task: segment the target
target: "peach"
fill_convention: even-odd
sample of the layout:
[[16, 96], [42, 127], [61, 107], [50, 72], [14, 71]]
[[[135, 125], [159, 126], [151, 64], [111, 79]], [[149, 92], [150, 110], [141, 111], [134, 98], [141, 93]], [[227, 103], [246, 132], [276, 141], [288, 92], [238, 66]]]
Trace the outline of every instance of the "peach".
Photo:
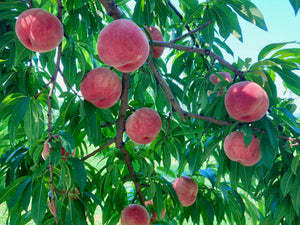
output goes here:
[[[146, 201], [145, 204], [146, 206], [149, 205], [151, 210], [152, 216], [150, 220], [151, 223], [153, 223], [158, 220], [158, 217], [156, 213], [152, 208], [153, 204], [153, 200], [148, 200], [150, 201]], [[161, 219], [164, 219], [166, 212], [165, 208], [164, 210], [163, 208], [160, 214], [161, 214]]]
[[[50, 144], [47, 140], [44, 144], [43, 150], [42, 153], [42, 157], [45, 161], [46, 160], [48, 153], [49, 155], [49, 150]], [[67, 159], [70, 155], [70, 153], [66, 151], [64, 147], [62, 147], [61, 151], [61, 155], [63, 160], [66, 161]], [[72, 153], [72, 157], [74, 157], [76, 152], [75, 148]], [[54, 135], [54, 136], [57, 140], [59, 137], [58, 135]]]
[[[152, 40], [157, 41], [164, 41], [163, 37], [160, 31], [155, 27], [153, 26], [149, 26], [151, 27], [145, 27], [149, 33], [152, 39]], [[160, 57], [163, 53], [164, 49], [163, 47], [153, 46], [153, 57], [156, 58], [160, 58]], [[149, 47], [149, 54], [151, 54], [151, 47]]]
[[196, 182], [191, 178], [186, 176], [182, 176], [178, 178], [177, 178], [173, 184], [173, 188], [174, 188], [178, 196], [179, 200], [184, 207], [189, 206], [193, 204], [196, 200], [197, 195], [198, 191], [198, 186]]
[[53, 216], [57, 215], [56, 214], [54, 207], [54, 203], [50, 200], [50, 202], [48, 204], [50, 211]]
[[57, 17], [50, 13], [42, 9], [33, 8], [27, 10], [20, 14], [16, 22], [15, 28], [16, 34], [21, 43], [27, 48], [33, 51], [40, 52], [47, 52], [52, 50], [56, 48], [61, 42], [64, 34], [63, 29], [63, 25]]
[[133, 113], [128, 117], [126, 121], [125, 128], [127, 134], [131, 140], [139, 144], [147, 144], [152, 142], [156, 137], [160, 131], [162, 126], [162, 122], [159, 114], [154, 110], [150, 108], [145, 107], [139, 109]]
[[[223, 71], [217, 73], [223, 77], [223, 78], [229, 82], [233, 81], [232, 80], [232, 78], [230, 74], [230, 73]], [[216, 74], [211, 74], [209, 77], [210, 82], [213, 82], [211, 83], [216, 84], [220, 82], [221, 81], [218, 75]]]
[[120, 77], [113, 71], [109, 69], [104, 67], [100, 67], [92, 70], [87, 73], [84, 78], [80, 85], [80, 89], [82, 94], [85, 99], [93, 104], [99, 108], [108, 108], [114, 105], [119, 99], [121, 95], [122, 89], [122, 83]]
[[247, 148], [245, 147], [244, 136], [243, 132], [239, 131], [235, 131], [228, 135], [227, 135], [224, 141], [224, 150], [227, 157], [233, 161], [236, 161], [240, 163], [245, 166], [251, 166], [256, 164], [261, 158], [261, 153], [260, 140], [253, 135], [251, 143], [249, 144]]
[[254, 82], [250, 81], [242, 81], [232, 85], [228, 90], [225, 96], [225, 107], [229, 115], [235, 119], [242, 122], [253, 122], [258, 120], [262, 118], [266, 113], [268, 109], [269, 105], [269, 99], [267, 94], [264, 89]]
[[143, 31], [133, 22], [129, 20], [125, 19], [119, 19], [112, 22], [104, 28], [103, 28], [99, 34], [97, 42], [97, 48], [100, 59], [106, 64], [113, 67], [118, 70], [126, 73], [135, 71], [143, 65], [147, 59], [149, 54], [149, 45], [147, 37]]
[[150, 221], [150, 219], [149, 215], [147, 211], [143, 206], [136, 204], [132, 204], [128, 206], [127, 206], [122, 210], [121, 215], [120, 221], [120, 225], [149, 225]]

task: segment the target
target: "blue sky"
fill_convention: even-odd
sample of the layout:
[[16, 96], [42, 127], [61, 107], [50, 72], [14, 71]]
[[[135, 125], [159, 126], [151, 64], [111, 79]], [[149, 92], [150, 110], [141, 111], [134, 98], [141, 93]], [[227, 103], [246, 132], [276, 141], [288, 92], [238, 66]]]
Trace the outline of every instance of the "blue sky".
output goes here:
[[235, 60], [238, 56], [243, 59], [249, 57], [256, 61], [258, 53], [262, 48], [268, 44], [272, 43], [292, 41], [300, 41], [300, 13], [296, 17], [293, 9], [288, 0], [253, 0], [250, 2], [254, 3], [261, 12], [264, 17], [268, 30], [269, 31], [265, 31], [246, 21], [240, 18], [240, 24], [242, 29], [243, 37], [243, 43], [242, 43], [232, 36], [227, 41], [230, 47], [234, 50], [235, 54]]
[[[226, 42], [231, 48], [235, 54], [233, 58], [228, 56], [228, 61], [235, 61], [239, 58], [244, 59], [248, 57], [252, 58], [252, 62], [256, 62], [258, 54], [263, 47], [269, 44], [273, 43], [293, 41], [300, 41], [300, 12], [296, 15], [289, 1], [290, 0], [253, 0], [250, 2], [254, 3], [261, 12], [264, 17], [268, 30], [267, 32], [240, 18], [240, 23], [243, 35], [243, 44], [232, 35]], [[280, 78], [276, 79], [276, 83], [278, 90], [278, 94], [282, 97], [294, 98], [298, 108], [295, 114], [300, 115], [300, 97], [295, 95], [290, 91], [286, 91], [283, 87]], [[287, 46], [299, 48], [299, 44], [292, 44]], [[298, 74], [300, 76], [300, 70]]]

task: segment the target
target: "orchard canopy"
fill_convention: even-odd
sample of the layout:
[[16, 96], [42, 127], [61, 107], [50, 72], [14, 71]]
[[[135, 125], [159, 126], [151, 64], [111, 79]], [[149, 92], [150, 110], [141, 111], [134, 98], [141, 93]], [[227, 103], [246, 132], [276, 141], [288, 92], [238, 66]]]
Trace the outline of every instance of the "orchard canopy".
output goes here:
[[[237, 57], [227, 42], [228, 37], [233, 37], [243, 43], [243, 29], [239, 21], [245, 21], [267, 31], [267, 25], [259, 8], [249, 0], [82, 0], [1, 0], [0, 5], [0, 189], [0, 207], [6, 214], [6, 224], [63, 224], [68, 225], [101, 224], [113, 225], [172, 224], [230, 224], [295, 225], [300, 224], [300, 126], [298, 107], [292, 98], [285, 98], [278, 95], [278, 79], [282, 80], [283, 88], [300, 98], [300, 79], [299, 75], [300, 57], [299, 43], [295, 40], [279, 43], [270, 43], [257, 52], [257, 59], [239, 59], [232, 63], [227, 61], [228, 55]], [[282, 0], [280, 4], [286, 4], [293, 9], [296, 16], [300, 7], [300, 0]], [[155, 28], [163, 35], [161, 40], [151, 32]], [[157, 49], [164, 50], [160, 57], [155, 53]]]

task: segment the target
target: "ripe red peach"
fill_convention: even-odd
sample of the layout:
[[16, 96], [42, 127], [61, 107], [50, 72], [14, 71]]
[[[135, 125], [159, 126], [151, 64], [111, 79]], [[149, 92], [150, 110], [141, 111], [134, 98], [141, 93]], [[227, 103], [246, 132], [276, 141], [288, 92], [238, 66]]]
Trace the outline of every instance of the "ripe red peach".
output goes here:
[[[217, 73], [223, 77], [223, 78], [229, 82], [233, 81], [232, 80], [232, 78], [230, 74], [230, 73], [223, 71]], [[209, 77], [210, 82], [213, 82], [211, 83], [216, 84], [220, 82], [221, 81], [218, 75], [216, 74], [211, 74]]]
[[[150, 201], [146, 201], [145, 204], [146, 206], [149, 205], [151, 210], [152, 216], [150, 220], [151, 223], [153, 223], [158, 220], [158, 217], [156, 213], [152, 208], [153, 204], [153, 200], [148, 200]], [[161, 219], [164, 219], [166, 212], [166, 210], [164, 209], [162, 209], [161, 214]]]
[[235, 131], [228, 135], [227, 135], [224, 141], [224, 150], [227, 157], [233, 161], [236, 161], [240, 163], [245, 166], [251, 166], [256, 164], [261, 158], [261, 153], [260, 140], [253, 135], [251, 143], [250, 143], [246, 149], [245, 145], [244, 136], [243, 132], [239, 131]]
[[269, 99], [267, 94], [263, 88], [254, 82], [250, 81], [242, 81], [232, 85], [228, 90], [225, 96], [225, 106], [227, 111], [230, 116], [239, 121], [244, 122], [253, 122], [258, 120], [262, 118], [266, 113], [268, 109], [269, 105]]
[[186, 176], [182, 176], [178, 178], [177, 178], [173, 184], [173, 188], [174, 188], [178, 196], [179, 200], [184, 207], [189, 206], [193, 204], [196, 200], [197, 195], [198, 191], [198, 186], [196, 182], [191, 178]]
[[156, 137], [160, 131], [162, 126], [162, 122], [159, 114], [154, 110], [150, 108], [145, 107], [139, 109], [133, 113], [128, 117], [126, 121], [125, 128], [127, 134], [131, 140], [139, 144], [147, 144], [152, 142]]
[[131, 204], [124, 208], [122, 212], [121, 211], [120, 225], [149, 225], [150, 221], [149, 215], [147, 211], [143, 206], [136, 204]]
[[33, 51], [40, 52], [47, 52], [52, 50], [56, 48], [61, 42], [63, 38], [63, 25], [57, 17], [50, 13], [42, 9], [37, 8], [33, 8], [27, 10], [20, 14], [16, 22], [15, 28], [16, 34], [21, 43], [27, 48]]
[[108, 108], [114, 105], [119, 99], [121, 95], [122, 89], [122, 83], [120, 77], [113, 71], [109, 69], [104, 67], [100, 67], [92, 70], [87, 73], [84, 78], [80, 85], [80, 89], [82, 94], [85, 99], [93, 104], [99, 108]]
[[[149, 33], [152, 39], [152, 40], [157, 41], [164, 41], [163, 37], [161, 33], [156, 27], [152, 26], [148, 27], [145, 27]], [[163, 47], [153, 46], [153, 57], [155, 58], [159, 58], [163, 53], [164, 49]], [[149, 47], [149, 54], [151, 54], [151, 47]]]
[[148, 58], [149, 52], [149, 45], [147, 37], [143, 31], [133, 22], [127, 19], [119, 19], [112, 22], [104, 28], [103, 28], [99, 34], [97, 42], [97, 48], [100, 59], [106, 64], [113, 67], [118, 70], [122, 72], [132, 72], [136, 70], [142, 66]]

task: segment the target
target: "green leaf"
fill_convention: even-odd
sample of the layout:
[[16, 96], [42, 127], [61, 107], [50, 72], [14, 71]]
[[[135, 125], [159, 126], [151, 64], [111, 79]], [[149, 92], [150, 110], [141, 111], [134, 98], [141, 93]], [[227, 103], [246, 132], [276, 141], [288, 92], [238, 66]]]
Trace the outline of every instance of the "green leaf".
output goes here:
[[30, 97], [28, 96], [24, 96], [24, 97], [19, 99], [19, 100], [14, 106], [12, 111], [12, 115], [9, 122], [8, 127], [9, 132], [12, 143], [15, 139], [16, 130], [20, 122], [24, 117], [28, 108], [30, 101]]
[[4, 202], [4, 201], [8, 201], [15, 192], [15, 191], [21, 183], [31, 177], [29, 176], [24, 176], [19, 178], [18, 178], [15, 180], [10, 184], [6, 187], [0, 191], [0, 204]]
[[289, 169], [282, 177], [280, 181], [280, 190], [283, 198], [285, 198], [285, 197], [291, 190], [292, 189], [295, 176], [294, 175]]
[[35, 99], [31, 99], [29, 106], [23, 120], [24, 120], [24, 129], [29, 141], [31, 144], [40, 138], [44, 130], [44, 117], [41, 105]]
[[72, 163], [74, 169], [74, 173], [76, 181], [81, 192], [83, 193], [85, 190], [87, 178], [87, 173], [84, 164], [80, 159], [76, 158], [70, 158], [70, 160]]
[[13, 66], [17, 66], [17, 65], [22, 62], [21, 61], [25, 59], [26, 57], [29, 58], [29, 57], [32, 52], [32, 51], [27, 48], [22, 44], [21, 43], [19, 40], [17, 40], [16, 45], [16, 50], [14, 59], [13, 64]]
[[300, 205], [300, 176], [298, 176], [300, 175], [296, 176], [295, 180], [291, 186], [291, 190], [290, 194], [291, 196], [292, 204], [296, 213], [298, 214], [296, 215], [299, 215]]
[[210, 168], [208, 168], [204, 170], [202, 169], [200, 170], [200, 174], [208, 179], [209, 179], [210, 183], [211, 182], [213, 188], [215, 186], [216, 178], [216, 174], [214, 170]]
[[270, 139], [270, 141], [275, 152], [277, 152], [279, 144], [278, 136], [277, 132], [269, 118], [265, 117], [264, 116], [263, 120], [267, 129], [267, 132]]
[[204, 5], [202, 4], [198, 4], [194, 7], [190, 7], [192, 8], [190, 9], [185, 13], [185, 17], [183, 18], [184, 22], [184, 26], [185, 26], [191, 23], [195, 18], [199, 17], [199, 14], [200, 16], [204, 8]]
[[230, 178], [231, 186], [232, 190], [236, 190], [237, 188], [238, 183], [239, 179], [239, 169], [238, 162], [230, 161]]
[[262, 60], [264, 58], [273, 51], [279, 49], [288, 44], [295, 43], [297, 42], [291, 41], [291, 42], [287, 42], [275, 43], [270, 44], [266, 46], [259, 52], [258, 57], [258, 61]]
[[291, 165], [291, 169], [295, 176], [296, 174], [297, 176], [297, 171], [298, 167], [300, 164], [300, 156], [299, 154], [295, 156], [292, 161]]
[[252, 187], [252, 181], [253, 171], [253, 167], [247, 167], [240, 164], [238, 164], [239, 168], [240, 177], [244, 188], [246, 190], [244, 191], [250, 192]]
[[277, 66], [272, 66], [272, 68], [282, 79], [285, 83], [288, 88], [297, 95], [300, 96], [300, 88], [299, 90], [300, 84], [300, 77], [296, 75], [296, 74], [291, 71], [286, 69], [282, 69]]
[[63, 66], [63, 73], [70, 86], [73, 86], [75, 83], [77, 75], [76, 58], [76, 52], [74, 48], [69, 46], [63, 50], [62, 56], [61, 58]]
[[82, 101], [80, 105], [80, 111], [82, 122], [88, 137], [92, 144], [93, 144], [96, 146], [98, 146], [101, 142], [102, 139], [100, 122], [94, 107], [92, 104], [86, 101]]
[[160, 212], [162, 211], [163, 207], [163, 200], [162, 189], [160, 185], [161, 184], [155, 183], [156, 187], [156, 191], [153, 199], [153, 205], [154, 211], [158, 214], [156, 215], [160, 216]]
[[214, 12], [216, 16], [217, 25], [218, 25], [221, 36], [225, 39], [227, 39], [230, 34], [233, 30], [231, 23], [230, 17], [229, 16], [232, 12], [230, 8], [224, 4], [220, 4], [220, 6], [216, 5], [215, 6], [211, 8]]
[[257, 7], [251, 2], [247, 0], [227, 0], [226, 2], [243, 18], [247, 21], [251, 22], [252, 23], [258, 27], [266, 31], [267, 31], [267, 27], [264, 20], [263, 16]]
[[31, 183], [32, 178], [29, 178], [27, 179], [21, 183], [12, 197], [8, 202], [8, 204], [7, 202], [8, 208], [12, 208], [17, 202], [21, 197], [23, 202], [23, 194], [25, 189], [29, 183], [30, 181]]
[[274, 216], [275, 224], [280, 224], [280, 221], [286, 216], [284, 215], [288, 215], [290, 210], [290, 203], [288, 199], [289, 198], [286, 198], [281, 201], [280, 200], [276, 206], [275, 213], [274, 211]]
[[44, 182], [42, 179], [35, 181], [35, 189], [32, 197], [32, 201], [31, 216], [32, 218], [36, 224], [42, 224], [42, 221], [45, 215], [47, 200], [48, 195], [45, 186]]
[[72, 153], [75, 148], [75, 141], [71, 134], [67, 132], [59, 131], [59, 136], [61, 140], [62, 144], [62, 146], [65, 150], [71, 154], [72, 154]]
[[164, 168], [166, 172], [167, 174], [171, 165], [171, 153], [172, 149], [169, 143], [167, 142], [165, 142], [162, 147], [162, 151], [163, 161]]
[[300, 7], [300, 0], [290, 0], [290, 4], [291, 4], [295, 12], [295, 14], [296, 16]]
[[[214, 39], [214, 35], [215, 29], [214, 31], [214, 26], [206, 26], [202, 31], [202, 37], [204, 41], [204, 42], [209, 44], [209, 46], [212, 46]], [[206, 9], [204, 13], [203, 18], [204, 21], [208, 21], [211, 20], [213, 25], [216, 19], [214, 13], [213, 14], [209, 8], [207, 9]]]
[[191, 145], [188, 149], [186, 153], [186, 157], [189, 164], [189, 168], [190, 172], [192, 175], [196, 173], [200, 168], [202, 166], [201, 161], [202, 153], [202, 149], [203, 149], [200, 143], [195, 145], [193, 144], [191, 144]]

